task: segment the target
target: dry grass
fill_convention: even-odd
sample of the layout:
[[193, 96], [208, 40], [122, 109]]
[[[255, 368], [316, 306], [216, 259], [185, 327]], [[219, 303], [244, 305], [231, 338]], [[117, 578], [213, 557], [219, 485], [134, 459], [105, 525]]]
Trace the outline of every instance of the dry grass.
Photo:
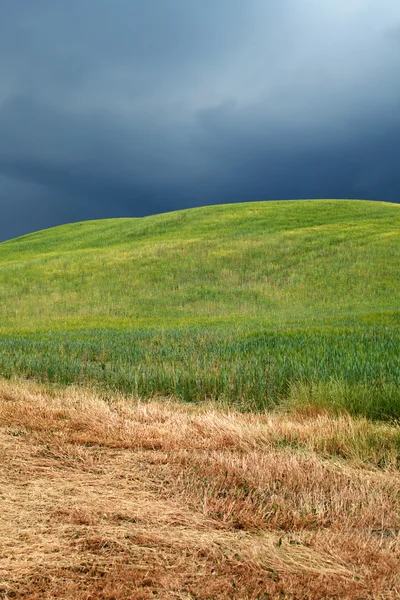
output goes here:
[[400, 428], [330, 415], [288, 415], [252, 416], [218, 411], [211, 406], [193, 407], [162, 400], [146, 404], [117, 398], [106, 401], [81, 390], [50, 391], [35, 385], [0, 382], [0, 598], [103, 600], [142, 599], [256, 599], [279, 598], [300, 599], [387, 599], [400, 597], [400, 479], [399, 474]]

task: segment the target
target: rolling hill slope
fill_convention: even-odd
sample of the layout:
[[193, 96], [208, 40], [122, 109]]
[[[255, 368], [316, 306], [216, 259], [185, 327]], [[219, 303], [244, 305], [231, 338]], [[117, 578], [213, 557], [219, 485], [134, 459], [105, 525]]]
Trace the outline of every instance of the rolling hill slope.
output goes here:
[[195, 320], [202, 317], [217, 319], [253, 318], [274, 324], [309, 319], [348, 319], [373, 313], [387, 314], [400, 307], [400, 206], [362, 201], [296, 201], [226, 205], [182, 211], [138, 219], [117, 219], [71, 224], [25, 236], [0, 245], [0, 320], [2, 328], [34, 329], [64, 323], [86, 327], [119, 319], [134, 324], [139, 319], [151, 319], [156, 325], [168, 319]]
[[400, 336], [399, 331], [400, 283], [400, 206], [379, 202], [326, 200], [310, 201], [261, 202], [200, 208], [137, 219], [116, 219], [78, 223], [42, 231], [0, 244], [0, 374], [8, 378], [15, 375], [67, 384], [97, 385], [147, 397], [157, 394], [171, 395], [188, 400], [211, 398], [259, 409], [294, 397], [333, 405], [379, 417], [400, 415]]

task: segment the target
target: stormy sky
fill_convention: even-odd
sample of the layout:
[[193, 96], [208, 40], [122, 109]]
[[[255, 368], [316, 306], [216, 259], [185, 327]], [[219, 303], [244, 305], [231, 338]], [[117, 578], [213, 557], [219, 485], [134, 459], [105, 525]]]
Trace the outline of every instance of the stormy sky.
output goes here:
[[139, 216], [186, 207], [218, 203], [270, 199], [332, 197], [400, 201], [400, 0], [67, 0], [1, 0], [0, 5], [0, 240], [65, 222], [117, 216]]

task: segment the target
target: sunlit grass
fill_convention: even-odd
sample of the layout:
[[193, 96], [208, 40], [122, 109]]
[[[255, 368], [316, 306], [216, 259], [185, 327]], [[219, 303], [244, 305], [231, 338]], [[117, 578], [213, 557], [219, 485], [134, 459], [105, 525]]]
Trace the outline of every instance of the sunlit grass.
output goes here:
[[63, 385], [78, 383], [149, 398], [159, 394], [170, 395], [185, 401], [201, 401], [208, 399], [227, 405], [234, 405], [244, 410], [266, 410], [281, 404], [303, 404], [365, 414], [372, 418], [398, 417], [400, 413], [400, 335], [389, 328], [311, 329], [254, 332], [222, 326], [218, 328], [197, 327], [167, 330], [96, 330], [2, 337], [0, 352], [0, 376], [8, 378], [18, 375], [25, 378], [56, 382]]
[[254, 203], [208, 207], [137, 219], [119, 219], [79, 223], [39, 232], [0, 245], [0, 374], [5, 377], [19, 376], [64, 384], [79, 383], [149, 397], [160, 393], [189, 401], [212, 400], [250, 410], [262, 410], [280, 405], [305, 405], [364, 414], [373, 418], [398, 418], [400, 414], [400, 325], [400, 207], [378, 202], [328, 200]]

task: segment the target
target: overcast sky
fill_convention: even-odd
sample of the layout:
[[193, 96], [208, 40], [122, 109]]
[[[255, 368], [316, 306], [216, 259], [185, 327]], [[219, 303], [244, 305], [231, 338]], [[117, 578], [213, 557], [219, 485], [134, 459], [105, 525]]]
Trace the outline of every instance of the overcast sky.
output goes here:
[[400, 0], [67, 0], [2, 0], [0, 4], [0, 240], [65, 222], [106, 217], [135, 216], [206, 204], [267, 199], [330, 197], [400, 201]]

